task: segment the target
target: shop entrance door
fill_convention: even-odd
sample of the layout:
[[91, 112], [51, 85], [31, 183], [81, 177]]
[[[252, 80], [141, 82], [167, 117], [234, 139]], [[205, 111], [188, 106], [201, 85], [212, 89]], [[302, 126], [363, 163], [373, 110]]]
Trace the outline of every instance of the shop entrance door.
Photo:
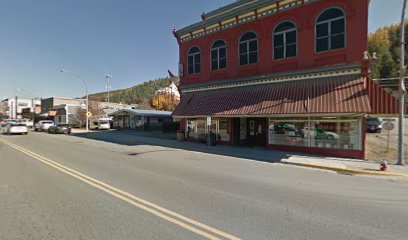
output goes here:
[[260, 146], [265, 147], [266, 145], [267, 123], [267, 118], [249, 118], [247, 122], [247, 134], [248, 144], [254, 146]]
[[233, 118], [233, 145], [239, 145], [240, 143], [240, 137], [241, 125], [240, 125], [241, 123], [240, 118]]

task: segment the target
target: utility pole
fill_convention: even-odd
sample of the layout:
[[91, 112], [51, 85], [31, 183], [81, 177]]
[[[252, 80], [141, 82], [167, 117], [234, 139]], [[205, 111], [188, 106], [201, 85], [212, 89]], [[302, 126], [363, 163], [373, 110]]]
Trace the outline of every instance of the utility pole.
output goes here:
[[113, 78], [111, 77], [113, 76], [108, 73], [106, 73], [105, 76], [107, 82], [106, 83], [107, 99], [108, 104], [110, 101], [110, 87], [111, 89], [110, 82], [110, 78]]
[[399, 119], [399, 126], [398, 149], [398, 165], [405, 166], [404, 155], [404, 124], [405, 102], [405, 97], [406, 91], [404, 83], [405, 71], [406, 71], [405, 60], [405, 13], [407, 4], [407, 0], [403, 0], [403, 4], [401, 20], [401, 49], [400, 70], [399, 93], [399, 112], [400, 110]]

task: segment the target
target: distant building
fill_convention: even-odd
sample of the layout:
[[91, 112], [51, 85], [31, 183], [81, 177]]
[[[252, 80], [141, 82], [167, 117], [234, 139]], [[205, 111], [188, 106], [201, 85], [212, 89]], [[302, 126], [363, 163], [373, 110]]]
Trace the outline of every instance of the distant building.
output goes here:
[[39, 113], [40, 108], [41, 104], [41, 100], [39, 99], [30, 99], [12, 98], [8, 98], [3, 100], [0, 102], [0, 113], [3, 115], [7, 116], [12, 119], [23, 118], [27, 117], [31, 118], [33, 113]]
[[175, 82], [171, 82], [171, 83], [168, 87], [162, 88], [157, 91], [156, 91], [155, 95], [163, 94], [167, 94], [171, 96], [175, 96], [173, 97], [178, 100], [180, 99], [180, 94], [177, 87], [174, 83]]
[[[86, 108], [86, 99], [75, 99], [55, 97], [50, 97], [52, 98], [43, 99], [42, 104], [42, 110], [41, 112], [43, 116], [54, 120], [55, 123], [60, 124], [81, 125], [79, 114], [80, 110]], [[103, 102], [99, 102], [99, 107], [102, 112], [99, 116], [92, 116], [93, 119], [104, 117], [106, 117], [111, 113], [118, 110], [123, 109], [129, 109], [132, 107], [130, 105], [114, 103]], [[89, 101], [91, 105], [94, 101]]]
[[158, 130], [162, 129], [163, 125], [167, 123], [173, 123], [172, 116], [171, 117], [172, 112], [164, 111], [147, 110], [133, 109], [123, 109], [110, 114], [109, 114], [113, 119], [113, 128], [129, 129], [150, 130]]

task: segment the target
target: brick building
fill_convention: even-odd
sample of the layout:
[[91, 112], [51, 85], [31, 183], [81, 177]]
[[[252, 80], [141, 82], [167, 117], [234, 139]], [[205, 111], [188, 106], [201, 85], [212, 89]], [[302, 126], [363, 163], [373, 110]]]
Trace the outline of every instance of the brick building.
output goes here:
[[[202, 15], [201, 21], [174, 32], [179, 45], [179, 68], [181, 96], [181, 102], [172, 116], [181, 120], [181, 130], [185, 131], [187, 139], [197, 139], [210, 132], [216, 133], [220, 142], [225, 144], [259, 146], [271, 149], [356, 158], [365, 158], [365, 118], [369, 113], [384, 114], [397, 112], [397, 101], [368, 78], [369, 66], [367, 56], [368, 18], [369, 0], [242, 0]], [[207, 117], [211, 117], [211, 123], [207, 123]]]

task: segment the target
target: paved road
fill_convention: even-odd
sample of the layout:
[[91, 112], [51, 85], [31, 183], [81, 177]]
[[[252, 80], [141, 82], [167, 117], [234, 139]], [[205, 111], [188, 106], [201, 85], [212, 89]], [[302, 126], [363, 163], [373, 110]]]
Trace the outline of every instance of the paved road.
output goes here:
[[156, 146], [140, 145], [129, 146], [91, 140], [73, 136], [49, 135], [42, 133], [31, 133], [27, 136], [0, 136], [0, 239], [235, 239], [315, 239], [405, 239], [408, 234], [408, 182], [404, 180], [384, 179], [341, 175], [333, 173], [276, 164], [258, 162], [242, 159]]

